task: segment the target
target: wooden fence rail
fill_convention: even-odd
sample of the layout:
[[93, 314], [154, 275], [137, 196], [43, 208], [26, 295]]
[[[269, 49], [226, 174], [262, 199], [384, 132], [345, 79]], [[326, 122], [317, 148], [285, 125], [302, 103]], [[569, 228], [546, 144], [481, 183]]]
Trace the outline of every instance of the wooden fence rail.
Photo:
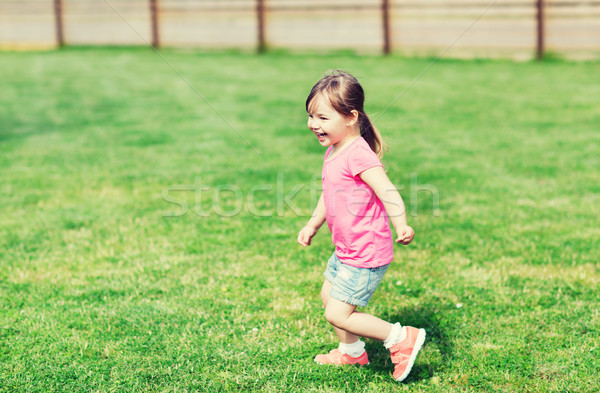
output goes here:
[[[21, 36], [32, 35], [36, 28], [47, 32], [47, 28], [41, 27], [47, 20], [42, 9], [51, 9], [54, 22], [53, 44], [60, 46], [71, 44], [123, 44], [140, 43], [140, 37], [153, 47], [168, 46], [188, 46], [255, 47], [260, 53], [269, 47], [354, 48], [376, 50], [385, 54], [410, 51], [430, 53], [455, 46], [478, 56], [488, 53], [514, 50], [527, 51], [542, 60], [548, 50], [559, 53], [574, 50], [588, 51], [595, 59], [600, 56], [600, 0], [300, 0], [20, 0], [0, 0], [0, 24], [11, 25], [0, 30], [0, 47], [18, 46]], [[137, 36], [128, 35], [126, 31], [134, 29]]]

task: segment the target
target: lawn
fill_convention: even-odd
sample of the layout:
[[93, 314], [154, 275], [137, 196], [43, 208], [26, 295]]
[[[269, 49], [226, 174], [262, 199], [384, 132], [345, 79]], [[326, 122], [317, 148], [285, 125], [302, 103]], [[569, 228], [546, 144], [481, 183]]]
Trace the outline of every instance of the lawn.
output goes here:
[[[212, 53], [124, 48], [71, 48], [56, 52], [0, 53], [0, 392], [286, 392], [597, 392], [600, 367], [600, 250], [600, 67], [598, 63], [469, 61], [433, 60], [375, 56]], [[384, 158], [386, 170], [403, 195], [416, 236], [411, 246], [396, 246], [395, 260], [366, 311], [386, 319], [425, 328], [429, 336], [406, 383], [393, 382], [388, 354], [379, 342], [366, 341], [372, 364], [358, 369], [317, 366], [312, 357], [338, 345], [323, 315], [318, 296], [325, 264], [333, 248], [325, 227], [306, 250], [294, 241], [317, 201], [323, 150], [307, 129], [304, 101], [313, 83], [328, 69], [344, 68], [358, 76], [366, 91], [366, 107], [391, 148]]]

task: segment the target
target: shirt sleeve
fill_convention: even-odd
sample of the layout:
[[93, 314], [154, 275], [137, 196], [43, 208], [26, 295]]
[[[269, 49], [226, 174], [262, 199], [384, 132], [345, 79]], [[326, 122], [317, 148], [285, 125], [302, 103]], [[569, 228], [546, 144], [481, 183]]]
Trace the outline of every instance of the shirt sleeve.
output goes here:
[[352, 176], [356, 176], [364, 171], [373, 167], [383, 166], [379, 158], [370, 148], [362, 146], [357, 146], [353, 150], [349, 156], [348, 162], [348, 166], [352, 175]]

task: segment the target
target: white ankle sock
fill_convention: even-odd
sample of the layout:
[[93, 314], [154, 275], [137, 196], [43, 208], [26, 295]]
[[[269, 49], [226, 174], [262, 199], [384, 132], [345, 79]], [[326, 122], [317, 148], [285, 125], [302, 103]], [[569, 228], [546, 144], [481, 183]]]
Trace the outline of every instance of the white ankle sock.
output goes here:
[[383, 342], [384, 346], [388, 349], [400, 342], [406, 338], [406, 328], [400, 325], [400, 323], [395, 323], [392, 327], [391, 331], [388, 337]]
[[357, 357], [361, 355], [364, 351], [365, 343], [363, 342], [360, 339], [354, 343], [348, 344], [340, 342], [339, 345], [338, 349], [342, 354], [346, 354], [352, 357]]

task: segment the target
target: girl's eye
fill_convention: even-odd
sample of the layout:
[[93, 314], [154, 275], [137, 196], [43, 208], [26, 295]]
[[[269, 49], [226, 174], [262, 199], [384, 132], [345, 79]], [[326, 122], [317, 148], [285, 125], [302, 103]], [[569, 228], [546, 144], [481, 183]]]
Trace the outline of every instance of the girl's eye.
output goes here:
[[320, 117], [321, 120], [327, 120], [327, 118], [325, 117]]

